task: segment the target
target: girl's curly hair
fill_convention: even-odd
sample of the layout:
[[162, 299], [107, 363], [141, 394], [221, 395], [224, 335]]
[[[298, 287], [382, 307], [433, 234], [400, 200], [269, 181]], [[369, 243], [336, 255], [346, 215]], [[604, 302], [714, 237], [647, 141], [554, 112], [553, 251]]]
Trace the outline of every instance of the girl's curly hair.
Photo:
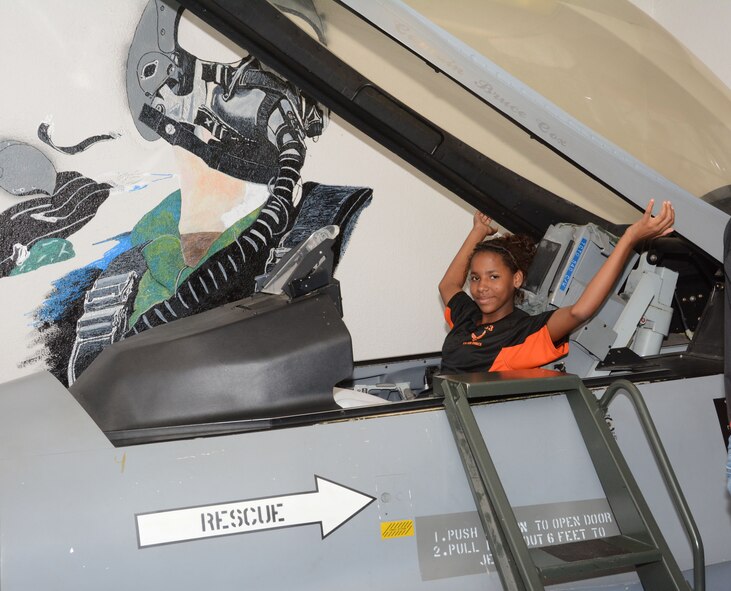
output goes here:
[[477, 244], [470, 258], [470, 264], [475, 254], [482, 252], [493, 252], [500, 255], [508, 268], [515, 274], [520, 269], [526, 276], [537, 249], [537, 243], [529, 236], [522, 234], [510, 234], [496, 238], [483, 241]]

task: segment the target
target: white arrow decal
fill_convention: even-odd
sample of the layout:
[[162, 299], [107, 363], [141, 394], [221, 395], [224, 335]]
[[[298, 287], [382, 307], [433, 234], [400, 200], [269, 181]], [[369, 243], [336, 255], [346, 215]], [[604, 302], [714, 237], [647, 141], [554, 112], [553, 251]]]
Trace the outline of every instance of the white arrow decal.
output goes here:
[[139, 548], [205, 538], [283, 528], [319, 523], [323, 539], [374, 501], [373, 497], [315, 475], [316, 487], [315, 491], [281, 496], [246, 500], [136, 515]]

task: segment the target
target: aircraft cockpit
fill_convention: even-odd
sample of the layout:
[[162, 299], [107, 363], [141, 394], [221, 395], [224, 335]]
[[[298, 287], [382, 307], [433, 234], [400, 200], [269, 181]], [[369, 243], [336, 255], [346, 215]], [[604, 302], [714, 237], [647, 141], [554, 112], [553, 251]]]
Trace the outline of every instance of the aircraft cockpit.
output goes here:
[[[545, 368], [576, 374], [591, 384], [600, 386], [620, 377], [634, 379], [671, 379], [717, 373], [723, 371], [723, 276], [719, 265], [681, 237], [671, 236], [652, 240], [642, 251], [634, 254], [606, 302], [595, 316], [571, 335], [569, 354]], [[556, 224], [550, 226], [541, 240], [523, 289], [523, 299], [519, 307], [532, 314], [573, 304], [612, 250], [618, 238], [597, 225]], [[407, 360], [385, 364], [378, 385], [359, 388], [391, 400], [413, 398], [426, 391], [432, 374], [439, 370], [439, 357], [435, 355], [410, 366]], [[365, 377], [369, 371], [363, 365], [355, 367], [356, 374]]]
[[[441, 29], [400, 3], [380, 11], [374, 3], [319, 1], [306, 10], [283, 1], [246, 3], [223, 25], [215, 6], [202, 2], [182, 2], [193, 14], [209, 7], [206, 18], [324, 105], [474, 207], [487, 211], [510, 231], [528, 233], [540, 244], [527, 278], [521, 306], [531, 314], [573, 303], [612, 249], [623, 228], [649, 197], [674, 199], [679, 235], [654, 240], [632, 259], [599, 314], [570, 337], [570, 354], [546, 368], [574, 373], [598, 387], [619, 376], [656, 381], [721, 373], [722, 349], [720, 247], [712, 242], [724, 220], [725, 192], [714, 188], [731, 184], [718, 170], [712, 175], [702, 161], [694, 168], [706, 170], [706, 175], [674, 175], [692, 156], [684, 146], [671, 145], [665, 159], [649, 162], [681, 184], [669, 182], [629, 152], [637, 147], [637, 136], [611, 135], [620, 146], [593, 135], [588, 125], [610, 135], [613, 131], [598, 105], [587, 113], [566, 99], [561, 103], [587, 123], [571, 116], [499, 67], [511, 64], [511, 54], [498, 47], [479, 47], [495, 61], [465, 52], [464, 32]], [[351, 308], [353, 281], [345, 308], [332, 270], [339, 253], [331, 247], [348, 236], [348, 228], [302, 227], [292, 234], [301, 242], [276, 252], [252, 297], [164, 326], [110, 346], [71, 386], [75, 395], [114, 443], [140, 442], [231, 430], [261, 429], [280, 424], [326, 420], [350, 413], [380, 413], [403, 404], [429, 407], [433, 376], [440, 371], [439, 351], [354, 361], [352, 326], [359, 327], [357, 309]], [[521, 9], [502, 8], [494, 14], [508, 30], [516, 25]], [[554, 25], [577, 18], [572, 8], [556, 7]], [[576, 39], [558, 36], [553, 41], [568, 48]], [[540, 89], [556, 101], [555, 91], [547, 84]], [[690, 193], [714, 196], [703, 201]], [[543, 171], [529, 164], [540, 160]], [[499, 154], [499, 163], [485, 154]], [[413, 1], [415, 9], [430, 8]], [[525, 71], [525, 81], [536, 84]]]
[[[332, 276], [335, 245], [340, 229], [333, 225], [315, 230], [307, 239], [283, 253], [269, 273], [258, 278], [257, 292], [249, 298], [145, 332], [108, 347], [73, 384], [70, 390], [115, 445], [341, 419], [354, 413], [377, 414], [433, 405], [432, 378], [440, 372], [440, 353], [380, 362], [354, 363], [351, 336], [344, 322], [339, 284]], [[545, 368], [572, 373], [592, 384], [605, 384], [620, 377], [669, 379], [680, 374], [704, 375], [721, 371], [723, 358], [711, 352], [724, 337], [718, 319], [721, 303], [718, 278], [711, 277], [711, 289], [697, 286], [696, 256], [676, 238], [662, 238], [631, 258], [613, 292], [597, 315], [570, 336], [569, 354]], [[596, 225], [552, 224], [540, 242], [527, 278], [520, 307], [532, 314], [574, 303], [613, 248], [616, 237]], [[684, 305], [691, 296], [678, 296], [680, 276], [684, 286], [689, 276], [697, 299], [707, 303], [699, 315]]]

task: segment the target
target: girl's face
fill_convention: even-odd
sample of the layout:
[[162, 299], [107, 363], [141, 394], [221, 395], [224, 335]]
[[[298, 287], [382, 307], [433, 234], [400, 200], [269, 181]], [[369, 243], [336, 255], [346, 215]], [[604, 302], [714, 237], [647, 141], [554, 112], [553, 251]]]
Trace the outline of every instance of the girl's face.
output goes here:
[[513, 312], [515, 291], [523, 284], [523, 273], [519, 270], [514, 274], [504, 261], [503, 257], [498, 253], [483, 251], [475, 254], [472, 259], [468, 276], [470, 294], [483, 314], [482, 323], [495, 322]]

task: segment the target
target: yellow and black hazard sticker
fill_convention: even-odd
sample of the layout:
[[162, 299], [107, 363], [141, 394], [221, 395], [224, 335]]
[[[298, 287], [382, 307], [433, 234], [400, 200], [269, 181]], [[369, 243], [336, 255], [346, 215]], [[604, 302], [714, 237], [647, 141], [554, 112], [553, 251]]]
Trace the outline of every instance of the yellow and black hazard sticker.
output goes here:
[[382, 539], [389, 539], [413, 536], [414, 534], [414, 524], [413, 520], [399, 520], [401, 521], [381, 522], [381, 535]]

